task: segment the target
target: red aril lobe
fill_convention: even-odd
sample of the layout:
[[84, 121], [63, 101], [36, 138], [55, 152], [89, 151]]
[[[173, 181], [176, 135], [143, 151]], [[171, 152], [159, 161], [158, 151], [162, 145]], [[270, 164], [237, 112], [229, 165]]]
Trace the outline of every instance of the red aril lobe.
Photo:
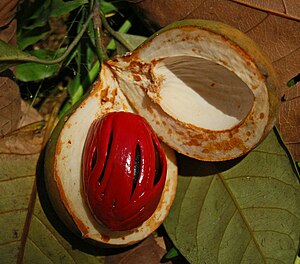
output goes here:
[[84, 190], [88, 204], [95, 218], [109, 229], [118, 231], [129, 230], [139, 226], [153, 214], [159, 202], [165, 183], [167, 168], [166, 158], [158, 139], [153, 130], [143, 117], [132, 113], [124, 112], [112, 112], [93, 122], [89, 130], [86, 140], [83, 152], [83, 160], [82, 165]]

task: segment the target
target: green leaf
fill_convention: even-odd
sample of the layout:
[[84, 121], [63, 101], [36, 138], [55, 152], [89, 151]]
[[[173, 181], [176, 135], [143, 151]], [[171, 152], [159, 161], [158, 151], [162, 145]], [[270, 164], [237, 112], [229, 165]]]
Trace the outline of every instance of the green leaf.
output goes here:
[[[119, 11], [118, 10], [118, 9], [115, 5], [114, 3], [102, 0], [98, 0], [100, 3], [100, 7], [101, 11], [105, 14], [109, 14], [115, 12]], [[122, 1], [113, 1], [116, 3], [120, 2]]]
[[15, 65], [18, 63], [17, 60], [21, 60], [23, 59], [25, 60], [33, 57], [28, 53], [24, 52], [17, 48], [5, 42], [0, 39], [0, 72], [5, 70], [10, 67]]
[[[144, 42], [147, 38], [147, 37], [137, 35], [125, 34], [121, 34], [126, 41], [135, 49]], [[117, 41], [117, 53], [120, 55], [125, 53], [129, 51], [123, 47], [125, 46], [119, 44]]]
[[[92, 263], [104, 263], [103, 253], [101, 248], [97, 248], [87, 244], [80, 238], [76, 237], [70, 232], [66, 228], [57, 217], [48, 199], [42, 175], [38, 165], [43, 138], [43, 132], [42, 125], [39, 123], [21, 129], [5, 137], [0, 139], [0, 226], [1, 230], [0, 243], [0, 264], [23, 263]], [[37, 186], [38, 196], [35, 187], [36, 171], [40, 171], [37, 177]]]
[[[118, 33], [122, 34], [126, 34], [132, 26], [131, 20], [127, 19], [118, 30]], [[107, 50], [112, 50], [112, 51], [116, 49], [116, 46], [115, 41], [113, 38], [108, 45], [107, 48]], [[126, 38], [126, 35], [125, 36]]]
[[38, 27], [45, 25], [47, 21], [49, 16], [49, 12], [52, 0], [36, 0], [34, 1], [23, 1], [21, 5], [18, 13], [17, 14], [17, 18], [18, 20], [23, 22], [23, 25], [19, 25], [23, 28], [32, 29], [37, 26]]
[[300, 82], [300, 73], [298, 74], [287, 82], [287, 86], [290, 87], [294, 86], [295, 85], [299, 82]]
[[295, 259], [294, 264], [300, 264], [300, 256], [297, 256]]
[[180, 172], [176, 197], [171, 211], [164, 224], [167, 231], [174, 244], [190, 263], [196, 263], [292, 263], [297, 253], [300, 231], [300, 194], [299, 181], [292, 162], [275, 133], [273, 131], [262, 144], [245, 157], [236, 161], [213, 163], [202, 162], [180, 156], [178, 161]]
[[70, 83], [67, 88], [68, 90], [68, 92], [71, 98], [72, 104], [73, 104], [78, 100], [80, 99], [84, 92], [84, 89], [80, 82], [81, 80], [80, 75], [77, 74], [74, 79]]
[[140, 45], [145, 41], [147, 40], [147, 37], [138, 35], [126, 34], [122, 34], [127, 41], [134, 47], [134, 49], [138, 47]]
[[161, 263], [165, 263], [173, 259], [178, 257], [180, 254], [178, 250], [174, 247], [172, 247], [163, 257], [161, 261]]
[[23, 50], [29, 46], [34, 44], [43, 39], [49, 34], [50, 30], [51, 29], [47, 26], [43, 27], [39, 27], [32, 30], [29, 30], [25, 32], [19, 37], [18, 38], [18, 47], [22, 50]]
[[86, 0], [75, 0], [71, 1], [57, 0], [52, 0], [50, 16], [56, 17], [70, 12], [83, 5], [88, 3], [88, 1]]
[[37, 0], [33, 1], [25, 1], [20, 5], [20, 9], [17, 15], [18, 25], [18, 30], [17, 37], [18, 47], [23, 50], [30, 45], [34, 44], [45, 37], [48, 33], [50, 29], [48, 24], [50, 12], [51, 0]]
[[94, 82], [98, 75], [100, 70], [100, 65], [99, 61], [96, 61], [96, 62], [91, 69], [87, 74], [83, 80], [82, 81], [79, 75], [76, 75], [76, 76], [73, 81], [69, 84], [68, 88], [68, 92], [71, 98], [72, 105], [76, 103], [83, 95], [85, 93], [86, 89], [89, 84]]
[[[38, 81], [52, 76], [56, 74], [59, 69], [59, 65], [58, 64], [50, 65], [46, 65], [37, 63], [29, 62], [31, 63], [26, 63], [17, 65], [16, 68], [16, 78], [21, 81], [25, 82], [32, 81]], [[39, 58], [44, 59], [48, 59], [49, 60], [54, 59], [60, 56], [65, 52], [65, 47], [54, 52], [41, 49], [39, 50], [32, 51], [32, 55]]]

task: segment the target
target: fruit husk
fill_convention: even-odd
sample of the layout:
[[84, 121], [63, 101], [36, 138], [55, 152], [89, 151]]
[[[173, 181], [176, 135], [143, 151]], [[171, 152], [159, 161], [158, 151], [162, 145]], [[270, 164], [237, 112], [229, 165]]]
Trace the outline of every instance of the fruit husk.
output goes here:
[[269, 119], [269, 124], [266, 128], [266, 134], [268, 134], [273, 127], [277, 121], [279, 113], [279, 105], [280, 101], [279, 96], [279, 87], [280, 87], [277, 75], [271, 61], [267, 55], [262, 51], [258, 44], [245, 34], [239, 30], [233, 27], [218, 21], [202, 20], [193, 19], [191, 20], [184, 20], [175, 22], [164, 28], [156, 34], [159, 34], [170, 29], [183, 27], [191, 25], [199, 27], [199, 28], [213, 32], [221, 36], [226, 40], [228, 40], [240, 47], [253, 61], [262, 74], [265, 79], [267, 85], [268, 91], [270, 108]]
[[[134, 51], [126, 56], [118, 57], [108, 62], [118, 79], [122, 90], [131, 104], [139, 114], [145, 117], [157, 133], [160, 139], [177, 151], [183, 154], [200, 160], [211, 161], [219, 161], [233, 159], [243, 155], [250, 151], [260, 143], [270, 131], [276, 122], [278, 116], [279, 102], [277, 91], [279, 86], [276, 74], [268, 58], [250, 38], [238, 30], [228, 25], [219, 22], [203, 20], [183, 20], [172, 24], [159, 31]], [[268, 104], [269, 110], [265, 127], [259, 136], [253, 136], [258, 130], [259, 125], [250, 127], [249, 113], [247, 117], [234, 127], [216, 130], [204, 128], [191, 124], [171, 115], [162, 108], [159, 80], [155, 80], [153, 73], [156, 66], [166, 56], [177, 56], [174, 46], [163, 50], [169, 41], [174, 45], [178, 42], [190, 42], [188, 33], [198, 31], [216, 38], [238, 54], [255, 74], [254, 78], [266, 86], [268, 100], [256, 105], [260, 107], [264, 104]], [[190, 57], [201, 57], [190, 49], [181, 48], [180, 53]], [[182, 40], [172, 40], [169, 33], [179, 29], [182, 33]], [[249, 121], [247, 125], [252, 136], [239, 133], [245, 121]], [[232, 58], [227, 61], [223, 59], [217, 62], [226, 68]], [[255, 122], [259, 122], [259, 113], [252, 117]], [[195, 50], [202, 40], [194, 40]], [[154, 79], [156, 87], [151, 86]], [[164, 51], [159, 53], [159, 49]], [[165, 40], [156, 40], [160, 38]], [[252, 143], [245, 144], [248, 141]]]
[[[159, 226], [170, 209], [176, 192], [177, 174], [177, 168], [174, 153], [170, 148], [165, 147], [170, 166], [170, 171], [163, 195], [169, 196], [163, 210], [159, 205], [156, 213], [163, 211], [163, 217], [158, 220], [153, 218], [146, 223], [150, 228], [143, 236], [139, 235], [145, 231], [138, 229], [122, 233], [112, 233], [101, 226], [98, 235], [90, 235], [87, 227], [81, 222], [80, 217], [72, 208], [61, 180], [65, 177], [71, 177], [72, 173], [65, 175], [61, 169], [62, 159], [69, 158], [60, 153], [69, 145], [61, 140], [62, 136], [76, 134], [78, 130], [88, 131], [89, 125], [93, 119], [98, 118], [109, 111], [131, 111], [142, 115], [151, 125], [161, 140], [177, 151], [191, 157], [209, 161], [215, 161], [232, 159], [247, 153], [263, 140], [277, 121], [279, 100], [277, 94], [278, 82], [274, 70], [269, 60], [260, 50], [254, 42], [241, 32], [227, 25], [218, 22], [202, 20], [188, 20], [173, 23], [155, 34], [133, 52], [121, 57], [114, 58], [103, 63], [99, 79], [83, 99], [78, 103], [61, 119], [48, 142], [45, 161], [45, 172], [47, 189], [53, 205], [58, 215], [71, 230], [89, 241], [108, 246], [123, 246], [135, 243], [146, 237]], [[136, 79], [152, 77], [147, 72], [134, 76], [128, 66], [132, 63], [143, 65], [147, 63], [139, 58], [144, 51], [150, 51], [156, 47], [151, 45], [157, 37], [162, 37], [167, 33], [173, 30], [189, 31], [197, 29], [204, 31], [217, 36], [225, 43], [237, 48], [242, 55], [246, 57], [250, 64], [260, 72], [259, 76], [267, 86], [267, 93], [269, 108], [267, 123], [257, 141], [250, 147], [231, 152], [224, 148], [216, 154], [207, 153], [197, 150], [197, 144], [203, 140], [203, 134], [213, 142], [212, 134], [223, 133], [226, 137], [227, 133], [236, 133], [237, 127], [220, 132], [188, 125], [165, 113], [160, 105], [160, 101], [155, 101], [143, 86], [136, 85]], [[85, 123], [75, 131], [69, 133], [70, 123], [75, 125], [76, 114], [81, 110], [90, 109], [92, 115], [88, 114], [76, 121]], [[169, 139], [171, 129], [174, 138], [178, 137], [179, 141]], [[77, 206], [87, 208], [86, 204], [80, 204]], [[135, 94], [131, 94], [129, 88], [133, 90]], [[191, 144], [184, 144], [188, 139]], [[80, 189], [79, 196], [84, 194]], [[124, 82], [131, 83], [127, 87]], [[95, 220], [90, 221], [96, 226]], [[88, 218], [93, 218], [90, 212]], [[240, 148], [238, 146], [232, 146], [232, 148]], [[85, 141], [83, 136], [80, 141]], [[192, 147], [197, 151], [191, 151]]]
[[[76, 133], [67, 133], [72, 126], [78, 126], [73, 119], [81, 115], [84, 120], [89, 119], [98, 118], [107, 113], [113, 111], [132, 111], [130, 106], [122, 96], [121, 92], [117, 93], [112, 85], [116, 84], [112, 82], [109, 88], [105, 82], [98, 80], [93, 86], [89, 94], [72, 108], [59, 122], [52, 134], [47, 145], [45, 157], [45, 180], [48, 193], [53, 206], [57, 214], [60, 218], [70, 230], [90, 243], [111, 247], [118, 246], [125, 246], [136, 243], [145, 238], [158, 228], [166, 217], [175, 196], [177, 180], [177, 170], [175, 154], [169, 147], [163, 145], [164, 150], [167, 157], [168, 167], [166, 182], [160, 202], [156, 210], [151, 217], [140, 226], [128, 231], [113, 231], [109, 230], [103, 225], [95, 220], [87, 204], [82, 187], [80, 165], [72, 171], [74, 166], [67, 160], [64, 151], [76, 141]], [[92, 117], [82, 116], [81, 108], [87, 109], [86, 104], [90, 105], [89, 102], [96, 103], [95, 107], [89, 110]], [[109, 68], [104, 64], [100, 79], [113, 77], [108, 73]], [[82, 134], [86, 134], [89, 127], [84, 125], [81, 129]], [[76, 142], [72, 148], [76, 148], [80, 143]], [[79, 164], [81, 159], [81, 152], [78, 156]], [[67, 174], [62, 174], [66, 170], [71, 172]], [[67, 136], [66, 140], [62, 139], [62, 135]], [[73, 185], [70, 190], [68, 184]], [[75, 151], [71, 150], [72, 154]], [[109, 80], [113, 81], [113, 78]]]

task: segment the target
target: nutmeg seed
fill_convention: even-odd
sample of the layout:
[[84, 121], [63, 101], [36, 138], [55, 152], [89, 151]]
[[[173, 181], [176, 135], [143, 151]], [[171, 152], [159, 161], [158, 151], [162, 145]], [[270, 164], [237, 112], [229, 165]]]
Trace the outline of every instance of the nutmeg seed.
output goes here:
[[95, 218], [111, 230], [120, 231], [129, 230], [138, 227], [151, 216], [156, 209], [161, 197], [166, 178], [167, 167], [167, 163], [165, 155], [153, 130], [144, 118], [132, 113], [124, 112], [111, 112], [96, 120], [92, 124], [89, 130], [83, 151], [82, 167], [83, 177], [83, 185], [88, 204]]

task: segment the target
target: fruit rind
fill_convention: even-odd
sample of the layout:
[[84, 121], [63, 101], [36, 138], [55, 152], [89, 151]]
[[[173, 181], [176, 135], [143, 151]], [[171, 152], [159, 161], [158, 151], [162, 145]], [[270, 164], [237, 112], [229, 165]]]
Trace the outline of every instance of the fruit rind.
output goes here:
[[[118, 79], [122, 90], [131, 104], [140, 115], [144, 116], [164, 142], [180, 153], [197, 159], [209, 161], [221, 161], [236, 158], [247, 153], [257, 146], [268, 134], [276, 122], [278, 114], [279, 100], [277, 93], [278, 83], [274, 70], [269, 60], [260, 50], [256, 44], [243, 33], [227, 25], [218, 22], [202, 20], [188, 20], [174, 23], [160, 31], [134, 51], [126, 56], [118, 57], [108, 62]], [[178, 58], [178, 63], [183, 59], [196, 61], [202, 59], [213, 62], [235, 73], [248, 87], [254, 95], [253, 106], [248, 115], [233, 127], [216, 130], [195, 125], [167, 111], [164, 106], [164, 102], [168, 100], [168, 94], [162, 95], [161, 91], [165, 89], [164, 81], [167, 75], [159, 75], [158, 65], [163, 64], [166, 58]], [[180, 102], [172, 107], [180, 115], [190, 104], [181, 106]], [[175, 93], [170, 86], [167, 90], [171, 96]], [[198, 75], [201, 76], [201, 68]], [[164, 68], [169, 68], [169, 64]], [[202, 116], [206, 114], [202, 112]]]
[[115, 92], [116, 82], [108, 67], [104, 63], [101, 75], [101, 80], [105, 77], [110, 82], [105, 84], [100, 80], [94, 84], [92, 89], [89, 94], [72, 110], [64, 117], [62, 118], [52, 134], [47, 146], [45, 157], [45, 178], [47, 190], [54, 209], [60, 218], [71, 231], [93, 243], [108, 246], [124, 246], [135, 243], [145, 238], [158, 228], [165, 218], [170, 208], [175, 195], [177, 180], [177, 172], [176, 159], [172, 150], [168, 147], [164, 146], [165, 152], [167, 157], [168, 167], [167, 177], [162, 197], [157, 209], [152, 216], [139, 227], [128, 231], [111, 231], [100, 225], [93, 217], [88, 207], [84, 198], [83, 187], [81, 181], [81, 156], [84, 140], [88, 130], [89, 124], [96, 118], [111, 111], [133, 111], [121, 92]]

